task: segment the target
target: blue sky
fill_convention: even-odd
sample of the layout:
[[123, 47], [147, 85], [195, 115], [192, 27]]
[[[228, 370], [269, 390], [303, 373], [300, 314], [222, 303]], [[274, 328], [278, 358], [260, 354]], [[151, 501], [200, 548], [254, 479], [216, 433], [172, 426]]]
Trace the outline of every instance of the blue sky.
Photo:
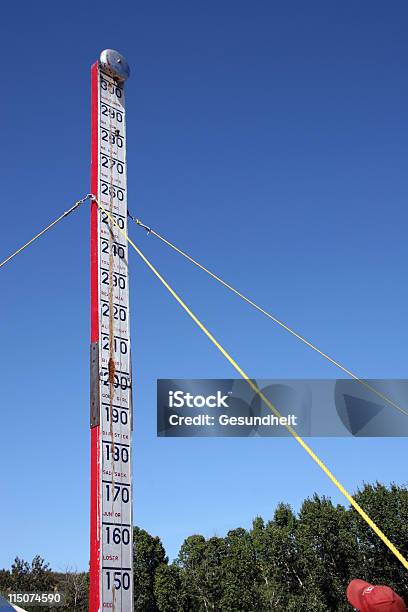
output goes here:
[[[197, 3], [177, 0], [173, 2], [7, 3], [2, 9], [2, 230], [1, 259], [89, 190], [90, 115], [89, 68], [103, 48], [116, 48], [128, 58], [132, 72], [127, 87], [129, 207], [131, 211], [363, 377], [407, 377], [407, 266], [407, 37], [408, 8], [406, 2], [226, 2]], [[0, 567], [9, 566], [15, 554], [30, 559], [39, 552], [57, 569], [87, 567], [89, 551], [89, 211], [87, 205], [1, 271], [2, 481]], [[222, 534], [235, 526], [249, 526], [255, 514], [269, 518], [281, 499], [298, 508], [303, 498], [316, 492], [343, 501], [324, 475], [292, 439], [156, 439], [156, 378], [228, 378], [235, 374], [133, 253], [131, 284], [134, 394], [134, 522], [161, 539], [172, 559], [185, 537], [193, 533]], [[248, 373], [256, 378], [336, 378], [337, 370], [142, 231], [131, 228], [133, 238]], [[374, 480], [406, 482], [406, 439], [318, 439], [309, 441], [349, 490]]]

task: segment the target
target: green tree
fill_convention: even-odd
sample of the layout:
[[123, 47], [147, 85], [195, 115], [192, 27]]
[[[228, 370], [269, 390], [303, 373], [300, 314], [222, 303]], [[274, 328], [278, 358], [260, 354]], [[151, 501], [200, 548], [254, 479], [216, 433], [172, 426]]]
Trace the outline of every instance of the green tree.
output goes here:
[[1, 594], [5, 595], [10, 588], [11, 586], [11, 575], [9, 570], [2, 569], [1, 571], [0, 569], [0, 594]]
[[189, 609], [188, 598], [184, 587], [182, 571], [176, 564], [162, 564], [156, 569], [154, 587], [154, 593], [157, 606], [160, 612], [182, 612]]
[[298, 517], [297, 538], [297, 544], [299, 552], [299, 562], [307, 593], [307, 598], [302, 594], [300, 601], [304, 602], [305, 607], [298, 609], [314, 611], [350, 610], [345, 600], [345, 591], [358, 555], [355, 538], [350, 530], [349, 512], [341, 505], [334, 506], [330, 499], [314, 495], [313, 499], [307, 499], [303, 504]]
[[220, 561], [220, 583], [221, 589], [220, 610], [227, 612], [234, 612], [238, 610], [242, 612], [256, 610], [260, 609], [260, 594], [259, 583], [260, 579], [256, 562], [256, 557], [255, 550], [252, 538], [249, 532], [242, 528], [229, 531], [225, 539], [225, 553]]
[[32, 559], [29, 575], [30, 590], [38, 592], [44, 592], [51, 591], [55, 584], [55, 579], [49, 564], [45, 562], [43, 558], [37, 555]]
[[261, 601], [261, 608], [268, 611], [289, 610], [292, 601], [298, 602], [297, 596], [303, 592], [304, 586], [304, 579], [299, 561], [299, 556], [297, 544], [297, 520], [289, 505], [279, 504], [272, 520], [265, 525], [263, 520], [259, 517], [254, 520], [251, 535], [253, 540], [256, 557], [256, 563], [260, 581], [259, 586]]
[[162, 544], [159, 537], [154, 537], [150, 535], [144, 530], [134, 526], [133, 533], [133, 552], [134, 574], [134, 606], [136, 612], [157, 612], [158, 608], [156, 602], [154, 592], [154, 584], [156, 571], [158, 567], [168, 561]]
[[13, 563], [11, 568], [10, 585], [10, 589], [14, 591], [26, 591], [30, 589], [30, 567], [29, 563], [22, 559], [16, 557]]
[[194, 535], [187, 538], [182, 545], [178, 557], [177, 564], [183, 571], [185, 588], [189, 599], [192, 603], [192, 609], [198, 611], [213, 611], [219, 609], [218, 604], [222, 594], [222, 580], [221, 559], [226, 555], [226, 547], [225, 542], [222, 538], [214, 537], [206, 541], [202, 535]]
[[[351, 528], [360, 553], [353, 569], [353, 575], [373, 583], [389, 585], [408, 602], [408, 573], [397, 559], [379, 538], [358, 515], [354, 510], [349, 510]], [[378, 482], [374, 485], [366, 484], [355, 496], [356, 500], [389, 538], [406, 559], [408, 557], [408, 488], [393, 484], [388, 488]]]
[[[36, 555], [30, 564], [24, 560], [16, 556], [11, 568], [9, 590], [14, 591], [43, 592], [52, 591], [57, 582], [56, 578], [49, 565], [42, 557]], [[30, 612], [41, 612], [44, 608], [37, 606], [27, 606], [26, 609]]]
[[80, 572], [67, 570], [64, 575], [60, 575], [57, 586], [57, 590], [65, 594], [65, 604], [62, 609], [68, 612], [87, 612], [89, 603], [89, 572]]

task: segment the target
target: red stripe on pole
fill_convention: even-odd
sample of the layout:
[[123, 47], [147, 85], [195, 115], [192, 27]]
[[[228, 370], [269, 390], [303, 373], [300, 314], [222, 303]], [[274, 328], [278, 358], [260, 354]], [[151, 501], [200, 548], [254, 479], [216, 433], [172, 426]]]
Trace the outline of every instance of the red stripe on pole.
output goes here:
[[100, 609], [100, 532], [99, 528], [100, 512], [99, 502], [100, 496], [100, 428], [98, 426], [91, 429], [91, 503], [90, 512], [91, 516], [90, 533], [90, 577], [89, 612], [98, 612]]
[[[89, 611], [96, 612], [100, 610], [100, 505], [100, 427], [96, 426], [91, 429], [91, 478], [90, 485], [91, 489], [90, 504], [90, 578]], [[91, 268], [90, 272], [91, 294], [91, 342], [99, 342], [99, 307], [98, 284], [98, 208], [95, 201], [91, 201], [90, 226], [90, 256]], [[98, 183], [99, 179], [98, 172], [99, 161], [98, 156], [99, 149], [98, 136], [99, 84], [99, 74], [98, 61], [91, 68], [91, 180], [90, 189], [91, 193], [98, 197]]]
[[[98, 207], [95, 201], [91, 201], [91, 232], [90, 241], [91, 263], [91, 342], [95, 342], [99, 340], [99, 323], [98, 300]], [[92, 194], [98, 197], [98, 168], [99, 164], [98, 153], [99, 148], [98, 144], [98, 92], [99, 88], [98, 75], [98, 61], [91, 68], [91, 180], [90, 189]]]

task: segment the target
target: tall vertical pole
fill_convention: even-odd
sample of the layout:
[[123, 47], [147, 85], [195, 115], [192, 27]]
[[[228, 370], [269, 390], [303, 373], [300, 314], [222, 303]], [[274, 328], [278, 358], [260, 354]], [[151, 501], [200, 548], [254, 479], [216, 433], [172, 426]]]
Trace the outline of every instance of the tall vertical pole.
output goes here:
[[[116, 612], [133, 612], [132, 525], [131, 434], [132, 424], [128, 264], [127, 242], [93, 200], [91, 207], [91, 405], [90, 416], [91, 438], [91, 507], [90, 540], [90, 612], [102, 612], [107, 609]], [[126, 61], [117, 51], [107, 50], [101, 53], [100, 59], [91, 67], [91, 191], [102, 206], [107, 209], [120, 227], [127, 231], [126, 133], [125, 116], [124, 83], [130, 72]]]

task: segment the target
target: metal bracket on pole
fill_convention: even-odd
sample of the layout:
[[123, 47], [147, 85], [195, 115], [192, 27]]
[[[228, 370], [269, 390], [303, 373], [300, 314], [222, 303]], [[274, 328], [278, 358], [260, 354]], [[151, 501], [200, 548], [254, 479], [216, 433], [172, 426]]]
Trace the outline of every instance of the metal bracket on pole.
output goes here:
[[100, 395], [99, 390], [100, 386], [99, 381], [99, 342], [92, 342], [90, 348], [90, 427], [92, 428], [100, 424]]

